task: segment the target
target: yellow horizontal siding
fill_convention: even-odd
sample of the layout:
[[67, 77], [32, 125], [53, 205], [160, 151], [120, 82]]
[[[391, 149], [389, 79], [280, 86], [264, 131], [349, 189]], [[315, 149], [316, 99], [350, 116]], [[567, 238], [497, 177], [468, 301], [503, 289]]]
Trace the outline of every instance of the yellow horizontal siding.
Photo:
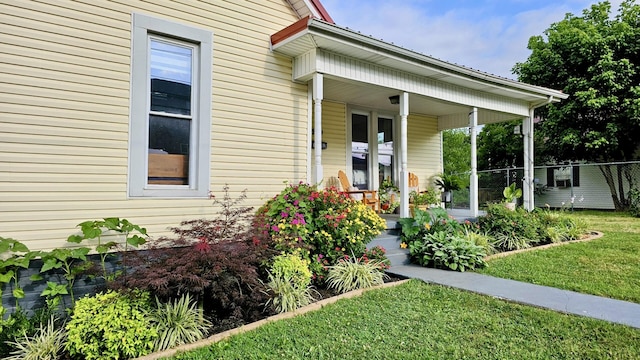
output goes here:
[[441, 150], [441, 135], [438, 131], [437, 124], [437, 118], [416, 114], [412, 114], [408, 116], [407, 129], [407, 163], [409, 172], [415, 173], [419, 178], [419, 185], [421, 190], [424, 189], [433, 182], [433, 176], [442, 172], [441, 161], [442, 157]]
[[346, 127], [346, 105], [342, 103], [323, 101], [322, 115], [323, 121], [323, 132], [322, 137], [324, 142], [327, 142], [327, 149], [322, 151], [322, 160], [323, 164], [324, 180], [325, 186], [331, 176], [337, 178], [339, 170], [346, 171], [346, 135], [345, 131]]
[[138, 12], [209, 30], [214, 34], [213, 54], [211, 190], [219, 196], [222, 185], [230, 183], [233, 197], [248, 188], [246, 205], [257, 207], [283, 189], [285, 180], [296, 182], [306, 178], [307, 86], [291, 82], [292, 60], [269, 52], [269, 36], [298, 20], [286, 1], [144, 1], [43, 0], [39, 1], [19, 1], [0, 4], [0, 166], [0, 235], [25, 241], [33, 250], [65, 246], [65, 239], [77, 230], [75, 226], [82, 221], [112, 216], [124, 217], [148, 229], [155, 236], [168, 234], [168, 228], [184, 220], [210, 216], [216, 211], [208, 199], [127, 199], [129, 128], [131, 13]]

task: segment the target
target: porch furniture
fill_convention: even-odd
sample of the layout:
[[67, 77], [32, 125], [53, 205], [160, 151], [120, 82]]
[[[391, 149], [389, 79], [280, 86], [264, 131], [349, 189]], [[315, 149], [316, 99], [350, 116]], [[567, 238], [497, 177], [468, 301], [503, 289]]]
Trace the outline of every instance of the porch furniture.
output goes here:
[[357, 188], [352, 186], [346, 174], [341, 170], [337, 174], [344, 192], [346, 193], [352, 198], [356, 200], [361, 201], [367, 206], [371, 208], [378, 213], [380, 212], [380, 203], [379, 199], [375, 190], [361, 190]]
[[419, 177], [413, 173], [410, 172], [408, 178], [408, 187], [410, 191], [415, 191], [419, 193]]

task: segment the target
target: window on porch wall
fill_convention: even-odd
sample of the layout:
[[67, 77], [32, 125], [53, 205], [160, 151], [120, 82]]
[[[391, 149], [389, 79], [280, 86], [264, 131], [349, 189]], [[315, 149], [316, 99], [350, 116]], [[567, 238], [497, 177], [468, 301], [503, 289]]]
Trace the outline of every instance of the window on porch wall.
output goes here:
[[384, 118], [378, 118], [378, 131], [377, 135], [378, 151], [379, 185], [384, 181], [382, 180], [389, 178], [394, 182], [394, 157], [393, 153], [394, 149], [393, 136], [393, 123], [392, 119]]
[[368, 123], [368, 116], [359, 114], [352, 114], [352, 186], [364, 190], [369, 188], [369, 168], [368, 164], [369, 160]]

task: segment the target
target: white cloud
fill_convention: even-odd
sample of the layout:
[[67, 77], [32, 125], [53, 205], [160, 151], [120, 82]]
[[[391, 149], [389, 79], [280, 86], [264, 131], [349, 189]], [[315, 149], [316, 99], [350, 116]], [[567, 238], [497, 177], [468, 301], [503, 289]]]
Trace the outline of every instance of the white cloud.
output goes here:
[[[398, 0], [370, 1], [322, 0], [325, 6], [338, 25], [345, 26], [382, 40], [443, 60], [501, 76], [515, 78], [511, 73], [512, 67], [518, 62], [525, 61], [530, 53], [527, 47], [528, 40], [531, 36], [540, 35], [553, 23], [562, 20], [567, 12], [580, 15], [582, 11], [596, 1], [580, 0], [557, 2], [548, 2], [546, 6], [536, 4], [545, 3], [540, 1], [527, 1], [532, 4], [530, 10], [507, 12], [510, 3], [519, 3], [520, 8], [527, 0], [497, 2], [500, 11], [490, 12], [489, 8], [482, 8], [481, 1], [476, 2], [473, 8], [466, 6], [454, 6], [455, 1], [451, 0], [453, 8], [440, 13], [430, 12], [429, 9], [442, 8], [443, 3], [431, 1], [402, 1]], [[616, 0], [611, 2], [614, 14], [622, 0]]]

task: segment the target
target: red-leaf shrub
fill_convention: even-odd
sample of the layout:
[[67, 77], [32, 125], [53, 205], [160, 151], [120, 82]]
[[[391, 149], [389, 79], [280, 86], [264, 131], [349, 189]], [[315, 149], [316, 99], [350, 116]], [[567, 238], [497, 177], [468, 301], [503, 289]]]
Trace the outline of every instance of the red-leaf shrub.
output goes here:
[[148, 250], [128, 254], [128, 263], [130, 267], [128, 274], [119, 277], [112, 286], [145, 290], [164, 300], [176, 298], [185, 293], [190, 293], [200, 301], [208, 315], [220, 321], [228, 321], [231, 327], [239, 323], [254, 321], [263, 317], [264, 306], [268, 299], [263, 283], [260, 281], [259, 268], [274, 255], [268, 239], [252, 230], [252, 208], [238, 205], [246, 198], [245, 191], [235, 200], [230, 197], [228, 186], [224, 186], [224, 199], [218, 200], [212, 196], [215, 205], [222, 207], [215, 219], [202, 219], [186, 221], [172, 231], [178, 236], [174, 238], [164, 238], [150, 241]]

